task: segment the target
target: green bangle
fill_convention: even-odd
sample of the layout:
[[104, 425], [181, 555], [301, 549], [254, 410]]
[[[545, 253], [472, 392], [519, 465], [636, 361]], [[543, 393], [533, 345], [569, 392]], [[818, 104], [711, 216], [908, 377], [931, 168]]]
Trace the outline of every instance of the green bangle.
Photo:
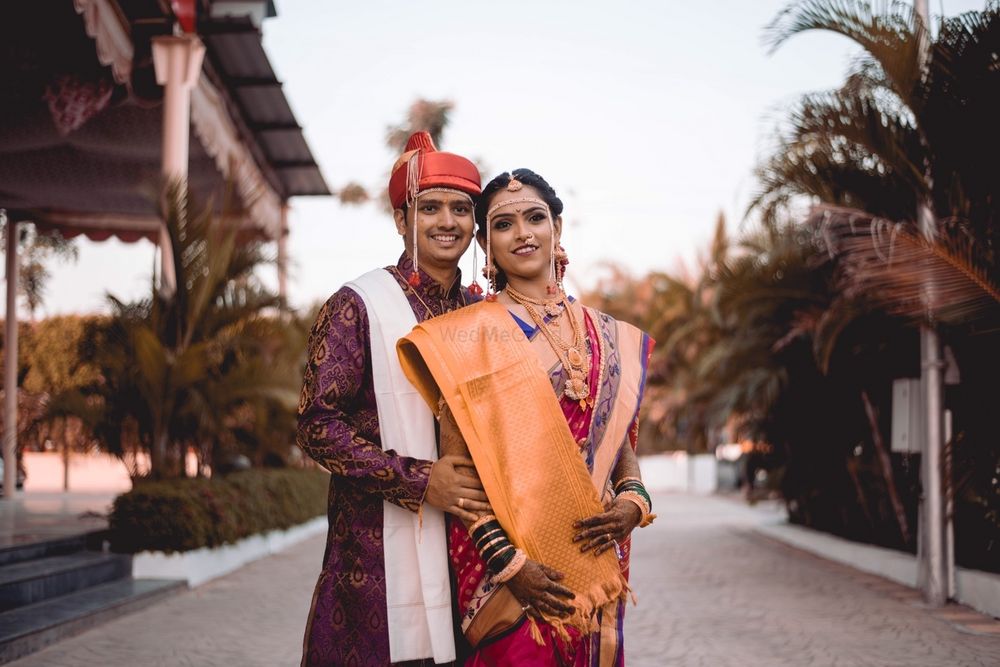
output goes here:
[[616, 490], [616, 494], [620, 494], [627, 491], [635, 491], [641, 493], [646, 493], [644, 485], [640, 483], [636, 482], [630, 482], [627, 484], [623, 485]]
[[641, 478], [637, 477], [626, 477], [614, 483], [613, 490], [617, 491], [619, 487], [623, 486], [627, 484], [637, 483], [642, 484]]

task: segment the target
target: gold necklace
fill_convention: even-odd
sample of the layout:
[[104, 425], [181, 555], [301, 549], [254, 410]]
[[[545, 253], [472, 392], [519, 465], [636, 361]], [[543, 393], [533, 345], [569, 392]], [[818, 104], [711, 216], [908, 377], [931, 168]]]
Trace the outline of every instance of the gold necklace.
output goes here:
[[537, 306], [541, 306], [548, 317], [555, 317], [561, 314], [560, 300], [565, 300], [565, 293], [560, 290], [558, 294], [550, 299], [535, 299], [517, 291], [508, 284], [505, 288], [509, 295], [512, 292], [517, 295], [516, 300], [523, 305], [525, 303], [529, 303]]
[[565, 293], [560, 294], [561, 300], [572, 330], [573, 342], [568, 344], [560, 335], [554, 334], [543, 316], [525, 296], [508, 285], [504, 290], [512, 300], [525, 308], [530, 317], [549, 343], [569, 376], [564, 387], [563, 394], [571, 399], [580, 401], [581, 408], [585, 408], [590, 394], [590, 389], [587, 380], [590, 370], [590, 365], [585, 353], [585, 343], [582, 327], [578, 321]]
[[[570, 305], [565, 293], [561, 292], [550, 302], [557, 306], [557, 315], [562, 313], [564, 308], [567, 313], [572, 329], [573, 343], [566, 343], [560, 335], [554, 338], [558, 347], [567, 352], [574, 347], [581, 348], [583, 341], [582, 331], [577, 326], [574, 313], [570, 312]], [[505, 290], [512, 300], [521, 305], [531, 314], [537, 312], [532, 305], [541, 305], [542, 301], [532, 299], [508, 285]], [[559, 327], [559, 320], [553, 319], [546, 323], [547, 327]], [[563, 305], [560, 307], [560, 300]]]

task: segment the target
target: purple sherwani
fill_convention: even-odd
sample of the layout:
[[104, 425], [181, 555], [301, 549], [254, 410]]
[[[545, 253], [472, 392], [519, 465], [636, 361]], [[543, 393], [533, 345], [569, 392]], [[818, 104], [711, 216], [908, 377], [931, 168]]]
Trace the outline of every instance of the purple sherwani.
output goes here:
[[[302, 664], [311, 667], [341, 666], [380, 667], [389, 664], [389, 650], [383, 546], [383, 500], [416, 512], [421, 505], [429, 478], [432, 462], [401, 456], [381, 448], [372, 370], [368, 315], [361, 297], [344, 286], [324, 304], [313, 327], [309, 342], [309, 355], [300, 402], [297, 441], [303, 450], [332, 473], [328, 503], [329, 532], [322, 570], [313, 597], [306, 630]], [[453, 310], [476, 300], [461, 284], [461, 274], [448, 291], [421, 270], [421, 284], [413, 289], [406, 282], [413, 264], [405, 253], [397, 264], [396, 279], [407, 298], [418, 322]]]

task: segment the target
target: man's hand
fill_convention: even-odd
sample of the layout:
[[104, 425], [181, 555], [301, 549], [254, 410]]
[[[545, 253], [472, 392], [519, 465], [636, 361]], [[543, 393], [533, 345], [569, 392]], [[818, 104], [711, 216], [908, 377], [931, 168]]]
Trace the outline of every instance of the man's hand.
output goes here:
[[620, 498], [615, 500], [606, 512], [579, 521], [574, 524], [575, 529], [583, 529], [574, 537], [573, 542], [584, 542], [580, 549], [582, 553], [593, 549], [596, 556], [613, 547], [615, 543], [624, 540], [641, 521], [642, 513], [636, 504], [624, 498]]
[[456, 455], [446, 455], [435, 461], [432, 467], [424, 502], [455, 515], [470, 523], [475, 522], [481, 513], [490, 511], [490, 506], [480, 480], [475, 471], [472, 459]]
[[[564, 578], [563, 574], [545, 565], [529, 559], [517, 574], [506, 583], [510, 591], [521, 604], [549, 616], [567, 617], [573, 613], [574, 607], [565, 601], [572, 600], [575, 596], [572, 591], [556, 582]], [[526, 610], [531, 614], [531, 609]]]

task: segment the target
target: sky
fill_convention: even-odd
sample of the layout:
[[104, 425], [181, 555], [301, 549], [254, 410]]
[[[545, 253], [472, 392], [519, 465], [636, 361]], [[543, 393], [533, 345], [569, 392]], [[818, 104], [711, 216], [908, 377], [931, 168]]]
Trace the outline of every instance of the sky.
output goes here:
[[[720, 211], [735, 231], [757, 187], [752, 170], [773, 145], [778, 125], [801, 94], [837, 87], [858, 50], [845, 38], [823, 33], [798, 35], [771, 55], [763, 29], [787, 4], [787, 0], [674, 0], [573, 1], [377, 0], [276, 0], [278, 16], [263, 23], [264, 47], [323, 173], [334, 190], [353, 180], [380, 191], [396, 156], [385, 147], [386, 128], [404, 121], [408, 106], [418, 98], [453, 101], [454, 109], [440, 148], [472, 157], [485, 166], [484, 183], [501, 171], [527, 166], [545, 177], [565, 202], [563, 242], [571, 259], [567, 285], [576, 290], [593, 286], [612, 262], [635, 274], [690, 266], [707, 245]], [[389, 216], [380, 205], [343, 206], [334, 197], [302, 198], [291, 200], [289, 298], [294, 307], [305, 308], [330, 296], [341, 284], [374, 267], [393, 264], [403, 248]], [[147, 242], [129, 245], [113, 240], [104, 243], [80, 242], [77, 262], [55, 266], [41, 315], [103, 311], [107, 292], [126, 299], [147, 294], [155, 249]], [[930, 0], [932, 13], [949, 15], [985, 7], [985, 0]], [[467, 280], [471, 270], [471, 248], [462, 264]]]

